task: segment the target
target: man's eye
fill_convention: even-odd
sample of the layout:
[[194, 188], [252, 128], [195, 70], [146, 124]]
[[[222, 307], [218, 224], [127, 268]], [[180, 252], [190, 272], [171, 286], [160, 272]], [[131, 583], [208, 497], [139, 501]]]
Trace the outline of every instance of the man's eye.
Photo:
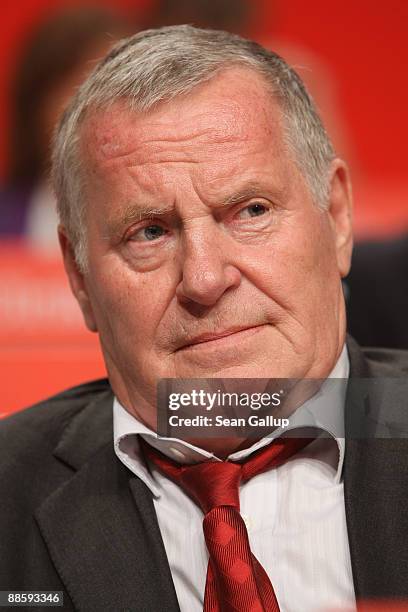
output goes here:
[[266, 206], [261, 203], [256, 202], [247, 206], [239, 212], [239, 218], [243, 219], [251, 217], [255, 217], [264, 215], [269, 210]]
[[166, 230], [162, 226], [153, 224], [140, 229], [132, 235], [130, 239], [134, 241], [154, 241], [166, 234]]

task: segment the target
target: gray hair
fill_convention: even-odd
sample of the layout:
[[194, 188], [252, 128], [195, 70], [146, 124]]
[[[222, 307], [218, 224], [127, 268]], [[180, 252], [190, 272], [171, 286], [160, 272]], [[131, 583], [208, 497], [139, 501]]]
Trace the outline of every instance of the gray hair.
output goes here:
[[60, 219], [74, 248], [77, 263], [82, 270], [86, 269], [86, 240], [84, 218], [84, 201], [79, 143], [81, 125], [87, 115], [95, 109], [107, 107], [119, 99], [125, 99], [131, 109], [141, 112], [147, 111], [159, 103], [190, 92], [199, 85], [211, 79], [222, 70], [231, 66], [247, 67], [263, 76], [282, 111], [285, 141], [308, 185], [315, 203], [323, 210], [327, 206], [329, 187], [329, 166], [335, 155], [332, 145], [310, 97], [297, 73], [277, 54], [264, 48], [257, 43], [223, 31], [207, 30], [181, 25], [148, 30], [120, 41], [100, 63], [80, 88], [65, 113], [55, 134], [53, 156], [52, 179], [57, 198]]

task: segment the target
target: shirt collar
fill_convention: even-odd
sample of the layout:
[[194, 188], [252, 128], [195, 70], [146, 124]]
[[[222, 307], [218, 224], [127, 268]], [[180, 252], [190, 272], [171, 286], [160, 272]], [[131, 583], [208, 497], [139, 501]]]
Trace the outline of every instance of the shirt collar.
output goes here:
[[[233, 453], [227, 458], [236, 461], [244, 459], [257, 450], [265, 446], [290, 429], [312, 425], [329, 433], [332, 440], [337, 441], [337, 469], [334, 482], [339, 483], [341, 479], [345, 451], [344, 428], [344, 412], [346, 384], [331, 384], [333, 379], [347, 379], [349, 375], [349, 359], [345, 345], [340, 356], [328, 378], [318, 393], [300, 407], [290, 418], [290, 426], [284, 429], [279, 428], [247, 448]], [[159, 490], [141, 454], [138, 435], [142, 436], [149, 444], [179, 463], [188, 463], [201, 462], [207, 460], [222, 461], [212, 453], [179, 439], [160, 437], [152, 430], [127, 411], [115, 396], [113, 406], [114, 451], [121, 462], [125, 465], [147, 485], [155, 496], [159, 496]], [[331, 463], [330, 454], [322, 452], [321, 460]]]

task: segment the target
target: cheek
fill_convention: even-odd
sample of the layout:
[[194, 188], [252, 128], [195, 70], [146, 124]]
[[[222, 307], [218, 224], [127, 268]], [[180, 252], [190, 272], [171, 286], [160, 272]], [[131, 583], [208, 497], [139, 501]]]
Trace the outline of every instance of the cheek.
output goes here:
[[333, 289], [333, 283], [338, 281], [335, 252], [332, 237], [329, 229], [322, 216], [313, 214], [311, 219], [304, 218], [288, 224], [277, 233], [272, 242], [266, 246], [247, 253], [245, 259], [245, 274], [254, 285], [273, 300], [279, 302], [283, 307], [291, 310], [302, 309], [309, 304], [314, 307], [319, 299], [323, 299], [323, 294]]
[[155, 332], [167, 308], [169, 292], [169, 286], [165, 286], [165, 279], [156, 278], [157, 275], [139, 275], [123, 266], [111, 266], [111, 271], [107, 273], [108, 265], [104, 265], [99, 264], [97, 271], [92, 271], [90, 275], [93, 280], [90, 290], [90, 294], [95, 316], [102, 339], [108, 336], [115, 342], [120, 338], [126, 342], [135, 343], [139, 341], [148, 339], [152, 344]]
[[313, 210], [310, 214], [304, 216], [300, 224], [297, 224], [296, 230], [292, 232], [286, 242], [286, 258], [294, 275], [298, 272], [302, 275], [306, 275], [306, 278], [315, 279], [322, 278], [327, 280], [336, 273], [336, 258], [333, 234], [327, 219], [327, 215], [321, 213]]
[[314, 245], [314, 238], [312, 234], [296, 227], [288, 227], [284, 231], [280, 231], [271, 243], [249, 254], [246, 261], [251, 263], [252, 272], [260, 281], [263, 277], [267, 282], [269, 287], [279, 286], [288, 288], [299, 283], [299, 279], [305, 279], [314, 274], [319, 263], [318, 253], [319, 249]]

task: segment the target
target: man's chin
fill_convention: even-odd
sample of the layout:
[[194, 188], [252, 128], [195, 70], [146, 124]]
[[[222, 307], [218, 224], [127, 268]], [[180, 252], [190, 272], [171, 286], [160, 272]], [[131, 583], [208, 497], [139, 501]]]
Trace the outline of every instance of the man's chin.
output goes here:
[[228, 360], [223, 356], [223, 358], [205, 363], [201, 361], [200, 363], [190, 361], [184, 364], [178, 364], [175, 377], [183, 379], [211, 378], [224, 379], [265, 379], [300, 378], [302, 369], [293, 367], [293, 361], [291, 366], [275, 360], [272, 355], [269, 357], [265, 354], [261, 356], [255, 354], [249, 364], [248, 361]]

